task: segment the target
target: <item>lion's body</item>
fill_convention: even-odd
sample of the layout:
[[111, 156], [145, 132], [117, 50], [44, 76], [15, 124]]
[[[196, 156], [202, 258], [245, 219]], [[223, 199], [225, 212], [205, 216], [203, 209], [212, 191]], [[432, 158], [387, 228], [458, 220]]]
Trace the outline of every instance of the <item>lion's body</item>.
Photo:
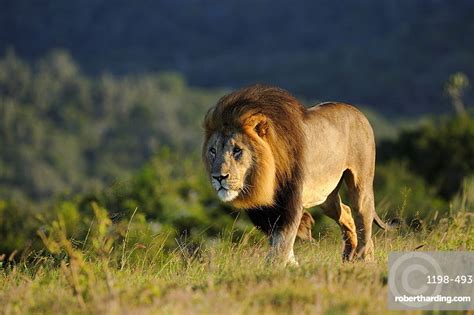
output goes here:
[[310, 108], [305, 118], [305, 134], [306, 148], [304, 161], [305, 171], [303, 190], [303, 206], [307, 208], [322, 204], [337, 186], [344, 172], [348, 169], [358, 173], [365, 177], [373, 178], [375, 159], [375, 145], [373, 133], [369, 123], [363, 114], [352, 106], [338, 103], [323, 103]]
[[[246, 210], [253, 223], [270, 236], [272, 247], [271, 257], [280, 256], [285, 263], [294, 261], [293, 246], [296, 235], [304, 239], [311, 238], [311, 226], [313, 219], [303, 208], [320, 205], [326, 214], [335, 220], [340, 225], [345, 243], [343, 258], [348, 261], [356, 257], [370, 259], [372, 255], [371, 225], [376, 216], [372, 186], [375, 164], [375, 144], [372, 129], [364, 115], [352, 106], [338, 103], [326, 103], [306, 109], [285, 91], [276, 88], [257, 85], [231, 93], [223, 98], [206, 115], [205, 124], [206, 134], [203, 150], [203, 157], [213, 185], [221, 199]], [[341, 202], [338, 191], [343, 181], [347, 183], [348, 193], [356, 220], [354, 221], [350, 208]]]

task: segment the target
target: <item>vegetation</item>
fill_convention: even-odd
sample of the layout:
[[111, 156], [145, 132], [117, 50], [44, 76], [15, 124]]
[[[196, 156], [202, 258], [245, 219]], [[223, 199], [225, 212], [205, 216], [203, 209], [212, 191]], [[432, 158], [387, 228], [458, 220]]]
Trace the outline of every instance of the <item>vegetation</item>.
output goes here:
[[203, 91], [186, 87], [183, 78], [175, 73], [117, 78], [106, 74], [97, 79], [84, 76], [69, 55], [63, 52], [53, 52], [30, 67], [10, 50], [0, 62], [0, 138], [2, 142], [0, 153], [0, 196], [28, 197], [37, 201], [54, 197], [60, 194], [91, 190], [97, 191], [118, 178], [125, 177], [135, 171], [161, 147], [166, 146], [188, 153], [195, 151], [201, 141], [200, 120], [209, 106], [222, 95], [223, 91]]
[[178, 73], [117, 76], [107, 74], [97, 77], [86, 76], [67, 53], [56, 51], [30, 65], [10, 51], [0, 61], [0, 284], [0, 304], [5, 313], [107, 313], [129, 312], [196, 313], [223, 312], [246, 313], [344, 313], [349, 312], [385, 313], [386, 257], [391, 250], [474, 250], [473, 212], [474, 208], [474, 119], [461, 94], [468, 85], [468, 77], [458, 74], [449, 79], [446, 90], [456, 104], [457, 116], [421, 119], [402, 129], [402, 123], [387, 120], [371, 110], [365, 110], [377, 134], [379, 156], [375, 184], [377, 210], [385, 219], [400, 218], [401, 229], [388, 233], [376, 232], [376, 261], [373, 265], [340, 263], [340, 238], [337, 225], [315, 208], [315, 242], [298, 244], [297, 254], [302, 267], [295, 269], [265, 266], [262, 259], [269, 247], [263, 236], [250, 225], [244, 213], [239, 213], [218, 201], [205, 175], [200, 158], [201, 120], [205, 112], [226, 91], [191, 88]]
[[[171, 236], [168, 245], [172, 246], [174, 238], [181, 237], [194, 240], [203, 236], [216, 237], [224, 226], [232, 225], [238, 214], [217, 200], [204, 174], [199, 155], [201, 136], [200, 122], [205, 112], [225, 91], [205, 91], [188, 87], [180, 76], [175, 74], [117, 77], [105, 75], [98, 79], [85, 76], [67, 53], [54, 52], [30, 66], [10, 51], [0, 62], [0, 136], [3, 144], [0, 156], [0, 252], [9, 253], [31, 247], [38, 249], [42, 246], [35, 233], [38, 229], [60, 216], [75, 229], [75, 238], [85, 238], [93, 212], [90, 205], [94, 201], [108, 209], [115, 222], [119, 222], [137, 209], [139, 219], [147, 223], [157, 232], [167, 231]], [[447, 213], [449, 203], [457, 198], [463, 182], [473, 173], [474, 139], [474, 123], [468, 111], [453, 118], [445, 117], [441, 121], [429, 120], [397, 135], [397, 126], [372, 111], [366, 111], [380, 141], [379, 154], [375, 186], [378, 211], [388, 218], [400, 217], [409, 224], [414, 219], [430, 220], [437, 213]], [[249, 226], [245, 215], [241, 215], [235, 228], [240, 234]], [[317, 230], [325, 229], [326, 223], [319, 211], [314, 211], [318, 224]], [[458, 102], [462, 101], [461, 94], [452, 83], [450, 89]]]
[[467, 113], [457, 117], [444, 117], [440, 119], [428, 121], [418, 128], [414, 130], [406, 130], [401, 133], [397, 141], [390, 141], [381, 145], [380, 151], [382, 159], [405, 159], [408, 163], [412, 171], [420, 175], [430, 184], [436, 188], [438, 193], [443, 197], [448, 198], [458, 191], [464, 178], [469, 175], [474, 173], [474, 120]]
[[104, 209], [93, 205], [95, 216], [87, 237], [81, 240], [71, 239], [71, 231], [62, 218], [52, 222], [40, 235], [48, 251], [34, 252], [22, 258], [19, 264], [7, 264], [0, 268], [0, 302], [6, 314], [47, 313], [77, 314], [82, 313], [102, 314], [107, 313], [219, 314], [263, 313], [268, 314], [295, 313], [310, 314], [317, 313], [330, 314], [363, 313], [386, 314], [387, 278], [386, 262], [389, 251], [411, 250], [422, 248], [426, 250], [474, 250], [473, 214], [461, 211], [439, 220], [434, 228], [415, 233], [403, 230], [390, 234], [376, 233], [376, 260], [373, 264], [358, 263], [342, 264], [340, 254], [340, 236], [334, 230], [312, 244], [300, 242], [295, 250], [301, 266], [297, 268], [284, 268], [263, 264], [268, 245], [256, 230], [249, 230], [235, 241], [232, 228], [212, 243], [203, 240], [199, 245], [178, 241], [178, 247], [171, 251], [164, 249], [168, 234], [155, 234], [143, 227], [143, 222], [136, 220], [138, 213], [131, 217], [125, 229], [112, 223]]

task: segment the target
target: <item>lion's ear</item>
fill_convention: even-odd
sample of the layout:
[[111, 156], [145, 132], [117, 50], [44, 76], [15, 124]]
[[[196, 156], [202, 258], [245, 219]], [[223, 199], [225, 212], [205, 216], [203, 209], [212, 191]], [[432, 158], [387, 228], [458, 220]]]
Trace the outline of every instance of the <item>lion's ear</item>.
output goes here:
[[216, 108], [215, 107], [211, 107], [207, 112], [202, 123], [202, 127], [207, 131], [214, 128], [215, 123], [213, 123], [212, 119]]
[[261, 114], [255, 114], [246, 119], [245, 124], [246, 127], [254, 129], [257, 134], [261, 137], [265, 136], [267, 133], [269, 125], [268, 121], [266, 116]]

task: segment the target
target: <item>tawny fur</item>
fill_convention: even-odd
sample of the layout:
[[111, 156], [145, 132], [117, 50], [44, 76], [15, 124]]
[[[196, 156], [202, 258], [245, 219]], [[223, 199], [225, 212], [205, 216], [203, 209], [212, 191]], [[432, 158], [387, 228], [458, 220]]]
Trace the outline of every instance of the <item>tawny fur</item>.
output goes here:
[[[272, 248], [270, 257], [280, 256], [284, 262], [296, 263], [293, 253], [293, 243], [296, 235], [304, 239], [311, 239], [311, 225], [315, 222], [310, 214], [302, 209], [320, 205], [326, 214], [340, 225], [344, 242], [343, 260], [358, 258], [370, 260], [373, 255], [373, 245], [371, 237], [371, 225], [375, 218], [381, 222], [375, 212], [372, 186], [375, 166], [375, 143], [372, 128], [363, 114], [352, 106], [339, 103], [326, 103], [306, 109], [288, 92], [274, 87], [255, 85], [232, 93], [220, 99], [216, 105], [208, 111], [204, 121], [205, 137], [202, 154], [209, 174], [228, 174], [227, 184], [240, 190], [238, 196], [229, 202], [236, 207], [246, 209], [252, 222], [270, 237]], [[338, 192], [342, 182], [346, 183], [353, 211], [340, 200]], [[236, 146], [242, 148], [246, 154], [241, 161], [233, 157], [232, 148]], [[210, 147], [218, 148], [217, 156], [209, 157]]]

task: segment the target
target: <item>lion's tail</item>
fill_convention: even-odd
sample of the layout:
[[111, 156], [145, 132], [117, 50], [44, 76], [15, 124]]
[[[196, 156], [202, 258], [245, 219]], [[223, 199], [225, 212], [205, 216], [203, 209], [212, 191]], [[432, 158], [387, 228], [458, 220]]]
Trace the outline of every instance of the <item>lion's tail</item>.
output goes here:
[[308, 241], [312, 241], [313, 240], [311, 230], [312, 226], [315, 222], [311, 215], [308, 211], [304, 211], [302, 216], [298, 230], [297, 235], [300, 239]]
[[398, 229], [400, 225], [398, 221], [398, 220], [395, 219], [390, 221], [389, 223], [384, 222], [378, 215], [377, 212], [374, 212], [374, 221], [377, 226], [386, 231], [390, 231], [393, 230]]

